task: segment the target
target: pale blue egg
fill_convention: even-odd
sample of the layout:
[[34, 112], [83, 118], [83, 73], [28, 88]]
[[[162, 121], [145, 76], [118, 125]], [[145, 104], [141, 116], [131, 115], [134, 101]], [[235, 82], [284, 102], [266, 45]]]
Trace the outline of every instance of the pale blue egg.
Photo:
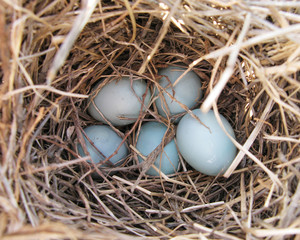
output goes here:
[[[207, 127], [203, 125], [189, 114], [186, 114], [179, 122], [176, 133], [176, 138], [179, 151], [185, 160], [195, 169], [205, 174], [215, 176], [219, 174], [223, 174], [231, 164], [235, 157], [236, 153], [236, 147], [222, 129], [217, 121], [214, 113], [212, 110], [206, 113], [201, 112], [201, 110], [197, 109], [192, 111]], [[228, 121], [221, 115], [220, 116], [222, 122], [230, 136], [235, 137], [234, 131]]]
[[[202, 97], [201, 81], [198, 75], [194, 72], [190, 71], [184, 75], [182, 79], [174, 86], [172, 86], [179, 77], [184, 73], [186, 69], [181, 67], [169, 66], [169, 67], [159, 70], [158, 75], [164, 75], [159, 81], [160, 86], [167, 89], [165, 90], [178, 101], [186, 106], [190, 109], [192, 109]], [[157, 100], [155, 101], [157, 109], [159, 114], [165, 117], [167, 112], [169, 116], [185, 112], [184, 108], [178, 103], [171, 98], [166, 93], [161, 90], [155, 89], [155, 95], [158, 96]], [[158, 94], [161, 91], [162, 94]]]
[[[85, 136], [84, 137], [87, 149], [91, 157], [92, 161], [96, 164], [104, 160], [112, 155], [116, 150], [122, 142], [122, 138], [115, 133], [109, 126], [105, 125], [93, 125], [95, 126], [90, 126], [84, 129], [84, 131], [88, 137], [93, 143], [95, 147], [89, 142]], [[128, 154], [128, 150], [125, 144], [123, 143], [117, 153], [117, 154], [112, 157], [109, 161], [113, 164], [118, 165]], [[81, 156], [85, 156], [82, 146], [78, 143], [78, 151]]]
[[[140, 113], [141, 108], [144, 94], [146, 93], [144, 102], [144, 106], [143, 111], [145, 111], [149, 104], [151, 95], [146, 83], [141, 79], [131, 81], [128, 77], [124, 77], [120, 79], [112, 81], [106, 84], [100, 90], [96, 95], [92, 95], [89, 100], [88, 112], [95, 119], [105, 123], [104, 119], [103, 119], [98, 110], [103, 114], [105, 118], [109, 121], [115, 126], [122, 126], [130, 124], [136, 121]], [[92, 98], [97, 108], [94, 106], [95, 105], [91, 102]]]
[[[143, 124], [141, 128], [140, 132], [138, 136], [136, 147], [144, 156], [148, 156], [162, 141], [167, 130], [167, 128], [164, 124], [157, 122], [149, 122]], [[163, 150], [158, 156], [155, 161], [154, 165], [162, 172], [167, 175], [175, 173], [177, 171], [179, 163], [179, 158], [174, 139], [165, 146]], [[146, 173], [153, 176], [159, 176], [159, 173], [155, 169], [151, 167]], [[138, 157], [139, 161], [141, 162], [144, 160], [140, 157]]]

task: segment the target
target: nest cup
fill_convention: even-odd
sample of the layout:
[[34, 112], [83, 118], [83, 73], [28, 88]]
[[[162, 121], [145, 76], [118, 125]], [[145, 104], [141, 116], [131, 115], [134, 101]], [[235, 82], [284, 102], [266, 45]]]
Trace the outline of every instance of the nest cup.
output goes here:
[[[300, 113], [299, 109], [300, 27], [299, 2], [283, 1], [270, 2], [250, 1], [226, 3], [222, 1], [166, 1], [144, 0], [132, 2], [127, 1], [34, 1], [1, 1], [0, 7], [1, 95], [1, 118], [0, 215], [1, 222], [0, 235], [2, 239], [231, 239], [290, 239], [299, 237], [299, 212], [300, 191], [299, 157]], [[127, 126], [117, 127], [112, 126], [113, 130], [127, 142], [130, 153], [121, 165], [102, 167], [88, 162], [89, 157], [80, 157], [76, 149], [77, 143], [84, 143], [82, 132], [84, 127], [100, 123], [87, 114], [88, 98], [95, 85], [103, 86], [113, 79], [117, 79], [125, 75], [132, 79], [143, 78], [152, 89], [159, 82], [158, 70], [169, 65], [184, 65], [198, 74], [201, 79], [204, 96], [196, 107], [205, 110], [213, 109], [218, 114], [222, 114], [231, 124], [236, 134], [238, 155], [224, 176], [210, 177], [195, 171], [182, 158], [180, 172], [169, 176], [150, 177], [142, 173], [134, 147], [142, 122], [158, 120], [173, 128], [177, 128], [171, 121], [158, 115], [154, 105], [141, 115], [136, 122]]]

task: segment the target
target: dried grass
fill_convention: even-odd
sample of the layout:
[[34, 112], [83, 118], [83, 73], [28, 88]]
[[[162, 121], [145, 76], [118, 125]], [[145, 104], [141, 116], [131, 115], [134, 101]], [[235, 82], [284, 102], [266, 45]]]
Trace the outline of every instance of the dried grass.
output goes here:
[[[184, 0], [138, 0], [133, 3], [127, 0], [107, 1], [47, 1], [20, 1], [0, 0], [1, 101], [0, 144], [1, 148], [0, 191], [0, 239], [165, 239], [172, 238], [177, 240], [208, 239], [287, 239], [299, 237], [300, 221], [299, 147], [300, 127], [299, 93], [300, 83], [300, 3], [296, 1], [258, 1]], [[220, 112], [230, 121], [236, 133], [239, 152], [233, 164], [223, 177], [209, 177], [194, 171], [181, 160], [182, 171], [172, 176], [148, 177], [140, 173], [141, 166], [136, 165], [135, 136], [143, 119], [159, 118], [154, 108], [150, 109], [133, 126], [115, 130], [130, 142], [132, 152], [123, 165], [115, 168], [98, 169], [95, 165], [86, 164], [88, 157], [81, 158], [75, 151], [82, 128], [96, 122], [86, 113], [87, 99], [93, 85], [100, 79], [113, 78], [123, 75], [141, 76], [154, 85], [157, 78], [157, 69], [170, 63], [184, 63], [199, 74], [203, 81], [205, 96], [199, 106], [205, 111], [213, 108], [216, 113]]]

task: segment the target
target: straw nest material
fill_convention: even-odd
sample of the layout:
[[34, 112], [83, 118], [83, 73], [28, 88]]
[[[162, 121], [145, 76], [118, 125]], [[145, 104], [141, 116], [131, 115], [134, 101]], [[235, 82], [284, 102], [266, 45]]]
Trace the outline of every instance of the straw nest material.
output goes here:
[[[0, 235], [2, 239], [226, 239], [289, 239], [300, 235], [300, 177], [299, 168], [300, 118], [299, 101], [300, 91], [300, 2], [288, 1], [154, 0], [76, 1], [0, 0], [1, 99], [1, 132]], [[233, 127], [236, 135], [239, 152], [233, 164], [223, 176], [210, 177], [195, 171], [182, 160], [180, 173], [169, 176], [151, 177], [140, 174], [141, 166], [135, 163], [136, 155], [134, 147], [123, 165], [103, 170], [87, 162], [88, 157], [80, 157], [76, 152], [76, 145], [83, 128], [97, 122], [87, 114], [87, 98], [95, 84], [100, 80], [115, 78], [123, 75], [143, 77], [151, 85], [158, 80], [157, 69], [172, 64], [185, 64], [200, 76], [205, 94], [198, 106], [203, 110], [213, 109], [227, 118]], [[158, 118], [155, 108], [151, 108], [133, 125], [116, 129], [134, 146], [135, 140], [134, 136], [143, 120]]]

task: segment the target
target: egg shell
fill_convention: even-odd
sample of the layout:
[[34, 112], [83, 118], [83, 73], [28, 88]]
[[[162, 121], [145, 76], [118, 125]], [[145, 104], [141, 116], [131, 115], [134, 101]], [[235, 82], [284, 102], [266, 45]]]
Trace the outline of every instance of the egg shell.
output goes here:
[[[230, 165], [234, 159], [236, 154], [236, 147], [222, 129], [217, 120], [213, 111], [211, 109], [209, 112], [205, 113], [198, 109], [191, 111], [201, 120], [202, 124], [188, 113], [179, 122], [176, 133], [177, 144], [179, 151], [185, 160], [195, 169], [205, 174], [215, 176], [219, 174], [223, 174]], [[233, 129], [227, 120], [221, 115], [220, 115], [222, 123], [229, 134], [235, 139], [235, 135]], [[203, 124], [207, 126], [206, 128]]]
[[141, 108], [141, 104], [143, 100], [143, 97], [147, 89], [147, 92], [145, 98], [144, 105], [148, 107], [150, 100], [151, 95], [146, 83], [142, 79], [134, 80], [133, 79], [131, 87], [131, 80], [127, 77], [124, 77], [119, 80], [115, 80], [108, 83], [100, 89], [100, 91], [94, 96], [96, 97], [91, 96], [89, 100], [88, 112], [95, 119], [105, 123], [104, 119], [103, 119], [98, 111], [95, 107], [91, 101], [92, 99], [97, 107], [107, 120], [111, 122], [115, 126], [122, 126], [130, 124], [136, 121], [140, 113]]
[[[171, 86], [170, 81], [173, 85], [177, 79], [185, 72], [185, 68], [173, 66], [169, 66], [169, 67], [159, 70], [158, 75], [164, 75], [159, 81], [160, 86], [167, 89], [165, 90], [178, 101], [186, 106], [190, 109], [192, 109], [202, 97], [201, 82], [199, 76], [195, 72], [191, 71], [185, 74], [175, 86]], [[165, 117], [167, 116], [166, 113], [167, 112], [169, 116], [185, 112], [185, 110], [181, 107], [179, 103], [170, 98], [167, 93], [162, 91], [162, 94], [159, 94], [159, 91], [156, 87], [155, 91], [155, 95], [159, 96], [155, 101], [157, 109], [159, 114]], [[168, 78], [164, 77], [167, 76]], [[166, 86], [170, 85], [169, 87]]]
[[[148, 156], [162, 141], [167, 130], [167, 128], [164, 124], [157, 122], [149, 122], [143, 124], [141, 128], [140, 132], [138, 136], [136, 147], [144, 156]], [[179, 158], [174, 139], [163, 148], [163, 152], [159, 154], [154, 164], [157, 168], [161, 170], [166, 175], [175, 173], [177, 171], [179, 163]], [[159, 174], [152, 166], [146, 173], [152, 176], [159, 176]], [[139, 162], [145, 161], [139, 156]]]
[[[95, 146], [94, 148], [90, 142], [89, 142], [85, 136], [84, 137], [85, 142], [87, 150], [89, 153], [93, 162], [96, 164], [104, 160], [112, 155], [122, 142], [122, 138], [115, 133], [109, 126], [105, 125], [94, 125], [85, 128], [84, 131], [88, 137], [93, 143]], [[123, 143], [117, 153], [117, 154], [110, 158], [110, 162], [117, 165], [123, 159], [128, 155], [128, 150], [125, 144]], [[81, 145], [78, 143], [78, 153], [82, 156], [86, 156]], [[108, 166], [108, 164], [105, 165]]]

